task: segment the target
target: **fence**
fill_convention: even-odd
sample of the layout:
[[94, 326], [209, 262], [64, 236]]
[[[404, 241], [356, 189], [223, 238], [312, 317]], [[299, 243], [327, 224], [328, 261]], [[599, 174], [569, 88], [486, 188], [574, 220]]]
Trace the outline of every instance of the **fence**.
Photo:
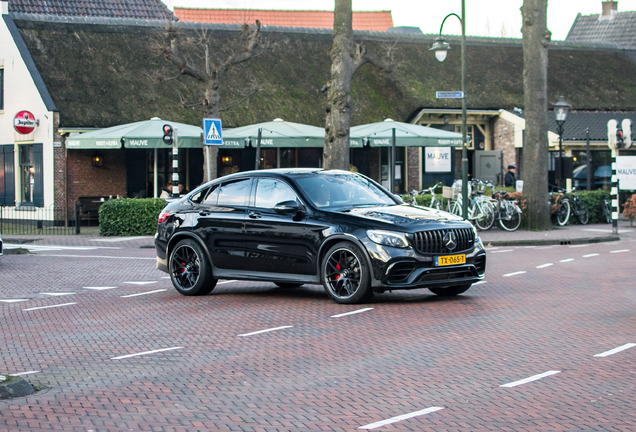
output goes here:
[[57, 209], [52, 205], [46, 208], [42, 207], [0, 207], [0, 231], [4, 236], [9, 235], [64, 235], [79, 234], [79, 227], [74, 220], [65, 221], [63, 210]]

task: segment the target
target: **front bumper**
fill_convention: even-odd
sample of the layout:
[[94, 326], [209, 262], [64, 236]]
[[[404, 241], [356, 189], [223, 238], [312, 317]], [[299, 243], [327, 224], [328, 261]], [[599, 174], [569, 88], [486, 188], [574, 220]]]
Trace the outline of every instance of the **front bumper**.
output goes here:
[[459, 285], [474, 283], [484, 278], [486, 267], [486, 252], [479, 240], [472, 249], [466, 252], [466, 263], [458, 265], [435, 266], [434, 261], [435, 255], [421, 255], [410, 249], [402, 249], [385, 247], [376, 245], [371, 247], [370, 253], [373, 272], [373, 289], [377, 292], [385, 291]]

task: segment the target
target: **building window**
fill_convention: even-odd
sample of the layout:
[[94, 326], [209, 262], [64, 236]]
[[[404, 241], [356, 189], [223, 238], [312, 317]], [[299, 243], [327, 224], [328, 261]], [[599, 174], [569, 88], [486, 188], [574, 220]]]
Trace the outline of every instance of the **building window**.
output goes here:
[[19, 168], [18, 178], [19, 184], [19, 204], [22, 206], [43, 206], [43, 188], [42, 165], [42, 144], [22, 144], [18, 146]]

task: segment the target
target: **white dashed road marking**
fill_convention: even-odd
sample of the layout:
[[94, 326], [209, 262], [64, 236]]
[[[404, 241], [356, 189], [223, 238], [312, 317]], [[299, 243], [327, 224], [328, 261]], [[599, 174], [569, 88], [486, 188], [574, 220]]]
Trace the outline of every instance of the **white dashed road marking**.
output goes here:
[[373, 310], [373, 308], [365, 308], [361, 309], [353, 311], [335, 315], [332, 315], [331, 318], [337, 318], [346, 316], [360, 313], [368, 311]]
[[431, 407], [418, 411], [394, 417], [389, 419], [362, 426], [357, 429], [364, 429], [369, 430], [374, 429], [390, 424], [409, 419], [415, 417], [435, 412], [444, 409], [444, 407]]
[[527, 271], [517, 271], [512, 273], [504, 274], [503, 277], [509, 277], [518, 275], [527, 273], [525, 272]]
[[540, 269], [552, 266], [554, 264], [552, 263], [545, 263], [547, 264], [543, 264], [536, 267], [538, 269]]
[[551, 370], [553, 371], [548, 371], [541, 374], [536, 375], [520, 380], [505, 384], [504, 384], [499, 387], [503, 387], [510, 388], [515, 387], [521, 385], [538, 380], [561, 372], [562, 371]]
[[45, 309], [61, 307], [63, 307], [78, 304], [75, 302], [71, 302], [73, 303], [68, 303], [53, 305], [48, 306], [36, 307], [24, 309], [24, 311], [29, 311]]
[[176, 350], [184, 348], [185, 347], [173, 347], [169, 348], [166, 348], [143, 352], [124, 355], [111, 358], [111, 360], [117, 360], [134, 357], [147, 355], [164, 352], [169, 351]]
[[290, 328], [294, 327], [290, 325], [286, 326], [283, 326], [267, 329], [257, 331], [238, 335], [239, 337], [243, 337], [261, 334], [264, 333], [275, 331]]
[[123, 298], [127, 298], [139, 296], [156, 293], [166, 291], [166, 289], [160, 289], [156, 290], [133, 294], [125, 295], [119, 297]]
[[594, 357], [605, 357], [609, 356], [636, 346], [636, 343], [628, 343], [608, 351], [594, 355]]

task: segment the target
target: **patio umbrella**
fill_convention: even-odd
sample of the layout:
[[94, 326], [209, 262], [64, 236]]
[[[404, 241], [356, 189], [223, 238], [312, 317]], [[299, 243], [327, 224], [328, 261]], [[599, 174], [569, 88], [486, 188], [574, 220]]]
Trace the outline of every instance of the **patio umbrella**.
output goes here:
[[241, 148], [250, 143], [256, 147], [260, 131], [261, 136], [260, 143], [261, 147], [324, 147], [325, 132], [324, 128], [305, 124], [290, 122], [277, 118], [272, 121], [223, 130], [223, 147], [232, 147]]
[[272, 121], [229, 129], [223, 131], [223, 147], [242, 148], [249, 144], [256, 147], [256, 156], [255, 169], [260, 168], [260, 149], [263, 147], [267, 148], [296, 147], [324, 147], [325, 132], [324, 128], [309, 125], [290, 122], [277, 118]]
[[202, 127], [179, 123], [154, 117], [148, 120], [120, 125], [88, 132], [70, 136], [65, 143], [68, 149], [117, 149], [123, 147], [131, 149], [142, 149], [171, 148], [171, 145], [166, 145], [163, 141], [163, 124], [170, 124], [176, 132], [177, 138], [177, 147], [182, 148], [202, 148]]
[[350, 129], [350, 137], [351, 147], [362, 147], [364, 142], [367, 141], [369, 146], [384, 147], [392, 147], [391, 158], [390, 191], [394, 190], [396, 150], [396, 146], [414, 146], [421, 147], [425, 146], [438, 147], [462, 146], [462, 135], [460, 134], [439, 129], [407, 123], [397, 122], [391, 119], [387, 119], [382, 122], [373, 123], [356, 126]]
[[461, 146], [462, 142], [462, 135], [460, 134], [443, 130], [409, 123], [397, 122], [391, 119], [386, 119], [385, 121], [355, 126], [350, 129], [350, 136], [352, 143], [356, 141], [356, 147], [362, 146], [363, 140], [367, 139], [370, 146], [388, 147], [393, 145], [393, 137], [395, 134], [395, 146], [433, 146], [438, 147]]

